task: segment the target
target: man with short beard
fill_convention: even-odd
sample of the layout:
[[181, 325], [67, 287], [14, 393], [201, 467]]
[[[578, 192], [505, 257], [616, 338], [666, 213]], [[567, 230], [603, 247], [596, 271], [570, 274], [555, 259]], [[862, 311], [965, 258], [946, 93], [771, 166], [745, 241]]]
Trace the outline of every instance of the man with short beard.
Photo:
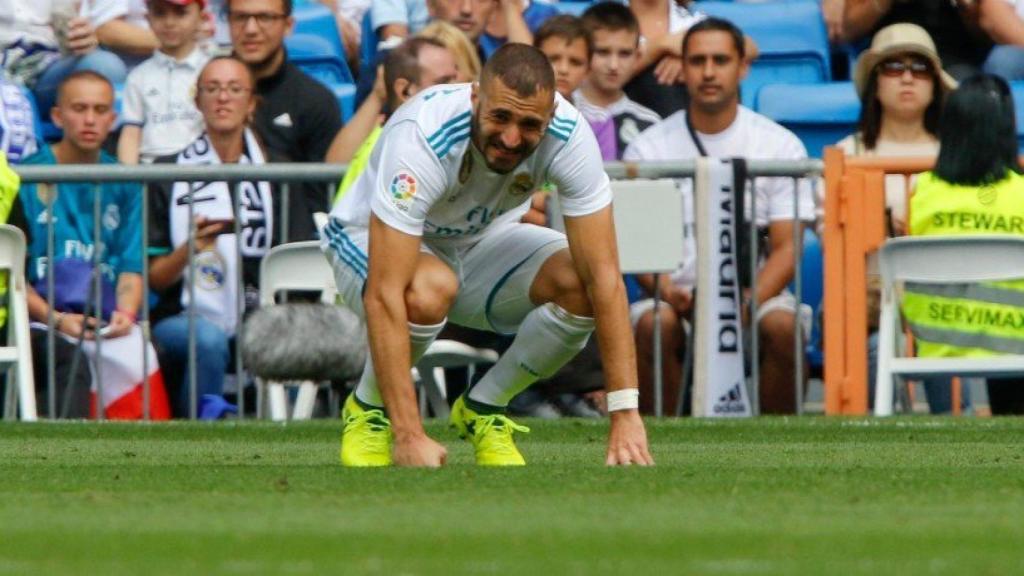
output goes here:
[[[592, 131], [576, 109], [555, 92], [554, 73], [544, 54], [530, 45], [511, 43], [500, 48], [484, 67], [479, 84], [441, 85], [425, 90], [391, 116], [364, 172], [332, 213], [322, 241], [344, 303], [367, 322], [371, 354], [355, 392], [344, 402], [341, 459], [345, 466], [442, 466], [447, 450], [424, 433], [409, 372], [449, 320], [461, 326], [516, 336], [510, 347], [480, 381], [453, 403], [450, 424], [473, 444], [478, 465], [513, 466], [526, 464], [511, 436], [528, 430], [505, 415], [510, 399], [537, 381], [553, 375], [584, 347], [592, 332], [597, 332], [605, 373], [611, 424], [605, 462], [610, 465], [653, 464], [638, 410], [635, 357], [624, 288], [618, 262], [609, 184]], [[545, 180], [556, 184], [567, 233], [518, 222], [530, 204], [531, 193]]]
[[[235, 56], [250, 67], [256, 80], [256, 94], [261, 98], [253, 119], [253, 126], [274, 160], [284, 162], [322, 162], [333, 139], [342, 126], [339, 106], [332, 93], [323, 85], [288, 61], [283, 40], [293, 29], [292, 0], [228, 0], [228, 19]], [[327, 195], [319, 185], [304, 184], [291, 186], [288, 241], [316, 238], [316, 231], [312, 218], [312, 213], [328, 210]]]

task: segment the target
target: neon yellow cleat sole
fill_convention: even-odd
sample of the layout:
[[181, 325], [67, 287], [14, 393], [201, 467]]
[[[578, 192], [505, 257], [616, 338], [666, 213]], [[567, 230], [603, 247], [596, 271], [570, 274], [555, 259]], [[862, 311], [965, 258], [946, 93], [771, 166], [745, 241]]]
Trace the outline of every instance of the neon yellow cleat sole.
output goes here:
[[355, 399], [355, 394], [351, 393], [343, 405], [342, 418], [344, 425], [341, 441], [340, 458], [343, 466], [352, 467], [377, 467], [388, 466], [392, 464], [391, 452], [392, 440], [391, 425], [389, 420], [381, 409], [364, 409]]
[[478, 414], [466, 406], [464, 394], [457, 399], [453, 405], [450, 417], [450, 424], [458, 433], [461, 438], [468, 439], [474, 446], [477, 464], [483, 466], [522, 466], [526, 464], [525, 460], [512, 439], [515, 432], [529, 433], [529, 428], [517, 424], [503, 414], [492, 414], [484, 415]]

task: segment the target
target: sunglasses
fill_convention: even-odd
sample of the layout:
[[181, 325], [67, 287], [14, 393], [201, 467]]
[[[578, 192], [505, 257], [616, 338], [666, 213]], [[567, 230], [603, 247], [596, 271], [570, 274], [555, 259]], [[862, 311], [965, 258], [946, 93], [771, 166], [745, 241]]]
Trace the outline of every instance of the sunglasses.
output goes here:
[[914, 78], [919, 79], [930, 79], [933, 75], [933, 67], [929, 61], [921, 59], [914, 58], [903, 60], [888, 60], [881, 63], [878, 69], [882, 75], [890, 77], [901, 77], [905, 72], [909, 70]]

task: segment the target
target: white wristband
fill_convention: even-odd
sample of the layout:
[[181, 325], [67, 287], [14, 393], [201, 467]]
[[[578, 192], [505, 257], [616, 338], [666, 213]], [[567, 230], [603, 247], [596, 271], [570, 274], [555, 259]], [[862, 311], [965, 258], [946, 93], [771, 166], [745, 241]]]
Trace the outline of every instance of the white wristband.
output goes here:
[[607, 403], [607, 408], [609, 412], [637, 409], [638, 407], [639, 390], [635, 388], [628, 388], [609, 392], [606, 397]]

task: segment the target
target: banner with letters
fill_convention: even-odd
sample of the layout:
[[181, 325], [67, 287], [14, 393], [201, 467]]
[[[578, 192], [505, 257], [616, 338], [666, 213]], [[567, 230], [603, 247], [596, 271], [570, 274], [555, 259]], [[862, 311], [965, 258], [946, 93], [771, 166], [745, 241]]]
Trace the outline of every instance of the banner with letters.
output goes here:
[[740, 267], [748, 263], [738, 261], [739, 247], [743, 237], [741, 230], [745, 225], [742, 187], [743, 177], [736, 178], [736, 167], [731, 159], [699, 158], [694, 183], [694, 214], [696, 237], [697, 273], [694, 342], [694, 382], [692, 398], [692, 412], [694, 416], [721, 417], [739, 417], [752, 415], [745, 378], [741, 310], [742, 297], [739, 272]]

